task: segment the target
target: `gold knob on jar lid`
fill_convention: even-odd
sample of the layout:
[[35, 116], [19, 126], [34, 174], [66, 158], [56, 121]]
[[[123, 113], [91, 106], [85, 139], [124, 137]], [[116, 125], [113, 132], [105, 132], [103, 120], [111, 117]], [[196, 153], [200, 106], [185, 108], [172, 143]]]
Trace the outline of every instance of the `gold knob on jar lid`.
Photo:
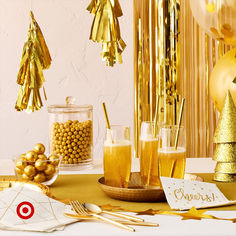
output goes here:
[[66, 103], [67, 105], [71, 105], [75, 104], [76, 99], [72, 96], [68, 96], [67, 98], [66, 96]]

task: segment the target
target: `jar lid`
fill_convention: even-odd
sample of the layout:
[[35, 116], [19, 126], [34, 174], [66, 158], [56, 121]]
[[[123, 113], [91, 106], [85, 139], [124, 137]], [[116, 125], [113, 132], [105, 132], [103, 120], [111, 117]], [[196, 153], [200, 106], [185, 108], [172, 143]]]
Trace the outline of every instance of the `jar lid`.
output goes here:
[[92, 105], [78, 105], [74, 104], [75, 102], [75, 98], [70, 96], [68, 97], [66, 97], [66, 104], [58, 104], [48, 106], [48, 112], [51, 113], [72, 113], [92, 111], [93, 108]]

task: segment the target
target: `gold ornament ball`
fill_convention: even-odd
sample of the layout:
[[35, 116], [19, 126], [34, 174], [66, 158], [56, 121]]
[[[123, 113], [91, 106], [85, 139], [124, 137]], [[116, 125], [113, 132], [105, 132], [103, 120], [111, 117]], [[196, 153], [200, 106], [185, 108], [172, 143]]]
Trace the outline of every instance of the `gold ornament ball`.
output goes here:
[[45, 151], [45, 146], [43, 144], [39, 143], [38, 143], [34, 146], [33, 150], [38, 154], [43, 154]]
[[54, 166], [58, 166], [60, 160], [58, 155], [52, 154], [54, 155], [50, 155], [49, 157], [50, 163], [54, 165]]
[[23, 173], [21, 177], [25, 180], [32, 180], [32, 177], [29, 176], [24, 173]]
[[50, 175], [49, 176], [54, 174], [56, 170], [54, 165], [50, 164], [48, 164], [44, 172], [46, 175]]
[[36, 170], [34, 166], [30, 165], [29, 165], [25, 167], [24, 170], [24, 174], [25, 174], [30, 177], [34, 176], [36, 172]]
[[25, 157], [27, 161], [32, 162], [36, 161], [38, 157], [36, 152], [34, 151], [30, 151], [26, 153]]
[[39, 159], [35, 162], [35, 168], [40, 171], [44, 171], [47, 167], [47, 162], [45, 160]]
[[35, 175], [34, 180], [36, 182], [41, 183], [45, 181], [46, 179], [46, 177], [44, 173], [37, 173], [39, 174]]
[[22, 170], [24, 170], [24, 169], [26, 166], [26, 162], [22, 160], [17, 160], [15, 165], [17, 169], [18, 168]]
[[45, 160], [47, 160], [47, 156], [44, 154], [39, 154], [38, 157], [38, 159]]
[[213, 69], [211, 73], [209, 89], [210, 89], [210, 94], [213, 102], [219, 112], [221, 112], [222, 109], [224, 104], [226, 94], [229, 89], [230, 91], [234, 102], [236, 105], [236, 83], [232, 82], [235, 78], [236, 74], [236, 47], [225, 54], [216, 64]]

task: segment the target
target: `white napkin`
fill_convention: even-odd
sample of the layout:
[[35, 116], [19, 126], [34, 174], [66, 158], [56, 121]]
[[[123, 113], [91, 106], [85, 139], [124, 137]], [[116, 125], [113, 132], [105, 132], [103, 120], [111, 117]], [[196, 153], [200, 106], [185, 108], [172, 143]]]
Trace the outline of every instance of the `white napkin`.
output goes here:
[[63, 230], [66, 225], [78, 221], [78, 220], [65, 217], [64, 214], [65, 204], [48, 197], [39, 191], [33, 190], [25, 186], [17, 187], [6, 189], [0, 193], [0, 229], [5, 230], [14, 230], [33, 231], [50, 232], [56, 230]]

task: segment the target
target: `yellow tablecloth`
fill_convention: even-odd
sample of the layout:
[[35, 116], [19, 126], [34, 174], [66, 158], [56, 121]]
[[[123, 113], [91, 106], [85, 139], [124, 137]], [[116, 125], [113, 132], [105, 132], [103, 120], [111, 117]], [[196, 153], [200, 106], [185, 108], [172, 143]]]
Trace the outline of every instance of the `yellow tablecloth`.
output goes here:
[[[110, 205], [119, 206], [125, 209], [140, 211], [146, 210], [150, 208], [155, 209], [170, 210], [169, 205], [165, 202], [151, 203], [141, 202], [129, 202], [117, 200], [111, 198], [105, 195], [105, 194], [100, 188], [97, 182], [102, 175], [96, 174], [82, 174], [78, 175], [60, 175], [54, 183], [50, 188], [52, 194], [59, 199], [63, 199], [78, 200], [81, 202], [88, 202], [95, 203], [99, 205], [112, 204]], [[196, 174], [204, 178], [204, 182], [212, 182], [216, 184], [226, 197], [230, 200], [236, 200], [236, 183], [224, 183], [212, 181], [213, 177], [213, 174]], [[209, 210], [236, 210], [236, 204], [231, 206], [220, 207], [214, 208], [209, 208]]]

